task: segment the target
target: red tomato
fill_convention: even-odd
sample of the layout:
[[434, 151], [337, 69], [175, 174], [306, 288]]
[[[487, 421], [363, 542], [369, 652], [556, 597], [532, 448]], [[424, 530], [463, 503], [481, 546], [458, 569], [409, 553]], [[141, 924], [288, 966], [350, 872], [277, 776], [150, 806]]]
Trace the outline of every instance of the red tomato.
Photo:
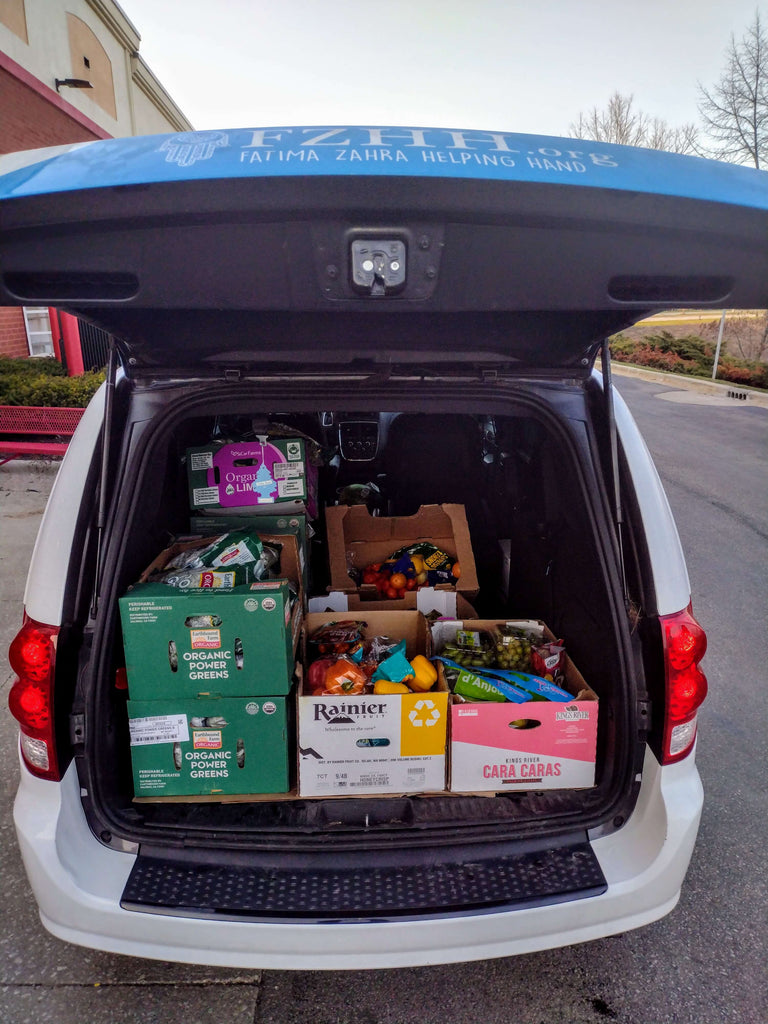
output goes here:
[[406, 584], [406, 590], [410, 591], [416, 589], [418, 585], [416, 582], [415, 578], [408, 578]]
[[402, 597], [402, 591], [400, 591], [391, 586], [388, 586], [385, 591], [387, 598], [392, 599], [396, 599]]
[[332, 658], [322, 658], [313, 662], [309, 667], [307, 678], [307, 687], [312, 691], [325, 689], [325, 675], [328, 668], [335, 663], [336, 659]]

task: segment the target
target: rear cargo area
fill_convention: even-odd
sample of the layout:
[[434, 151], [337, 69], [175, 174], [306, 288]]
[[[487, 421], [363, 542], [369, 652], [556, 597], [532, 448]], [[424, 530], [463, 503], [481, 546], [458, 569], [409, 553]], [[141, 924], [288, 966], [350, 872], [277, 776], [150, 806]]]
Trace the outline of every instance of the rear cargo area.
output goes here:
[[[186, 846], [260, 852], [430, 848], [461, 842], [512, 842], [594, 829], [631, 805], [639, 743], [633, 715], [632, 635], [621, 595], [606, 504], [583, 440], [590, 404], [583, 388], [552, 388], [547, 401], [507, 387], [481, 391], [450, 382], [409, 382], [393, 388], [326, 386], [320, 403], [317, 386], [192, 386], [163, 407], [156, 389], [139, 390], [129, 414], [134, 420], [120, 488], [125, 500], [113, 510], [106, 550], [104, 586], [93, 644], [84, 673], [88, 730], [81, 767], [87, 813], [95, 829], [158, 849]], [[525, 787], [479, 793], [442, 791], [305, 797], [298, 791], [298, 714], [295, 688], [284, 698], [288, 785], [280, 792], [136, 800], [129, 719], [131, 680], [125, 676], [126, 648], [118, 603], [169, 544], [203, 534], [211, 536], [256, 520], [270, 523], [264, 534], [274, 534], [278, 516], [302, 520], [296, 539], [302, 565], [285, 615], [296, 630], [297, 679], [307, 674], [307, 623], [318, 618], [364, 621], [374, 611], [406, 608], [351, 574], [347, 611], [339, 611], [332, 567], [340, 552], [329, 550], [329, 509], [348, 508], [375, 521], [414, 516], [432, 506], [461, 508], [468, 530], [477, 586], [461, 595], [455, 618], [491, 622], [538, 620], [566, 645], [567, 655], [599, 702], [594, 784], [585, 788]], [[190, 453], [210, 443], [257, 441], [270, 436], [303, 441], [311, 494], [267, 507], [194, 507]], [[210, 708], [201, 709], [200, 722], [216, 722]], [[255, 756], [269, 757], [268, 746]]]

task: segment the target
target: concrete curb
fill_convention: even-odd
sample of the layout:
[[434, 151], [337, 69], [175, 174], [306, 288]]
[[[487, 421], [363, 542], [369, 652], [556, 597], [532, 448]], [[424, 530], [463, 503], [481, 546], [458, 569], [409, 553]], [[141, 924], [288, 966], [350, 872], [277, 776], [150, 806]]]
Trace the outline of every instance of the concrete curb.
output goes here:
[[[741, 405], [768, 408], [768, 393], [744, 387], [728, 382], [715, 381], [632, 366], [612, 360], [611, 367], [612, 373], [617, 376], [626, 376], [644, 380], [675, 389], [695, 392], [721, 398], [732, 398], [734, 408]], [[746, 394], [746, 399], [733, 398], [729, 392], [739, 395]]]
[[58, 472], [62, 462], [62, 458], [47, 458], [43, 459], [27, 458], [18, 458], [0, 466], [0, 487], [4, 480], [14, 480], [22, 476], [29, 476], [48, 477], [55, 476]]

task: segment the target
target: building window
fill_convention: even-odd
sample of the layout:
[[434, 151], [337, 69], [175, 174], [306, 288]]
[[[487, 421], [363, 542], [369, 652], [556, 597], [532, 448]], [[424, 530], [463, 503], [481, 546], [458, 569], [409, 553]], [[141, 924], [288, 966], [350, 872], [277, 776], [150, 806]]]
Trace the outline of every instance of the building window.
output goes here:
[[55, 355], [48, 307], [23, 307], [29, 352], [31, 357], [51, 356]]
[[71, 67], [78, 77], [80, 68], [85, 70], [93, 88], [87, 92], [88, 98], [98, 105], [113, 118], [117, 118], [115, 95], [111, 62], [104, 47], [89, 26], [75, 15], [67, 12], [67, 21], [70, 49]]
[[7, 28], [23, 41], [28, 44], [28, 36], [24, 0], [0, 0], [0, 24], [4, 24]]

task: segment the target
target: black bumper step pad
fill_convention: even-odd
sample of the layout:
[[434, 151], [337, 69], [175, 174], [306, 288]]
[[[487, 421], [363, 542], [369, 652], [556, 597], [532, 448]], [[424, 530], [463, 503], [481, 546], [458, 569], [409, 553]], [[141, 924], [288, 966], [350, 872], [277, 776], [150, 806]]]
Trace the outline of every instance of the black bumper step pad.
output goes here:
[[513, 844], [450, 848], [368, 852], [364, 854], [291, 854], [281, 857], [192, 850], [160, 851], [143, 849], [137, 859], [120, 902], [124, 909], [189, 916], [216, 915], [270, 919], [324, 919], [448, 915], [457, 913], [512, 909], [595, 896], [607, 890], [605, 878], [588, 841], [523, 850]]

